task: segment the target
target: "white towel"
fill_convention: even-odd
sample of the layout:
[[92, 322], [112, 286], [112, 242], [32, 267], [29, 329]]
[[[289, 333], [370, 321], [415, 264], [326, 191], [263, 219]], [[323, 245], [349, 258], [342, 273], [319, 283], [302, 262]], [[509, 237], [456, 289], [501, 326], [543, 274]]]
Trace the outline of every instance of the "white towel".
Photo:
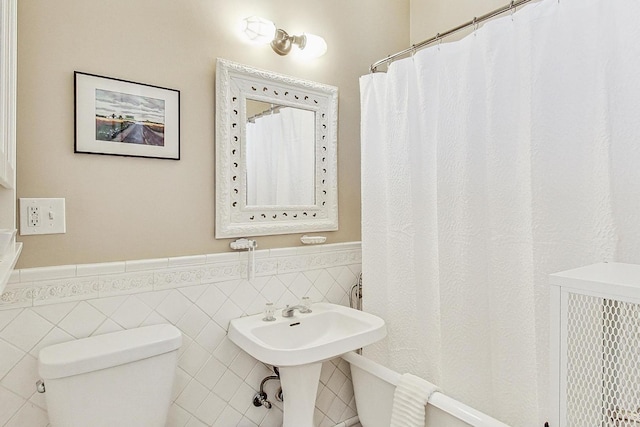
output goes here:
[[438, 387], [412, 374], [404, 373], [395, 389], [390, 427], [424, 427], [425, 423], [425, 407], [430, 397], [434, 392], [438, 391]]

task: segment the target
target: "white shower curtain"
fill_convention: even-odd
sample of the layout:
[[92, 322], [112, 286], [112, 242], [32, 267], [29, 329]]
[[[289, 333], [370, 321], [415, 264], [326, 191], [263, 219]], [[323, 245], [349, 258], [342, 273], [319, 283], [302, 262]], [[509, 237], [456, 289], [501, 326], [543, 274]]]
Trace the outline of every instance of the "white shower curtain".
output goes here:
[[461, 41], [430, 47], [391, 65], [387, 73], [372, 74], [361, 77], [362, 129], [362, 188], [364, 309], [385, 318], [390, 335], [382, 342], [364, 349], [366, 355], [397, 370], [413, 372], [441, 386], [445, 392], [514, 426], [541, 427], [548, 418], [548, 339], [549, 323], [547, 274], [606, 260], [640, 263], [640, 24], [640, 3], [636, 0], [545, 0], [488, 23]]

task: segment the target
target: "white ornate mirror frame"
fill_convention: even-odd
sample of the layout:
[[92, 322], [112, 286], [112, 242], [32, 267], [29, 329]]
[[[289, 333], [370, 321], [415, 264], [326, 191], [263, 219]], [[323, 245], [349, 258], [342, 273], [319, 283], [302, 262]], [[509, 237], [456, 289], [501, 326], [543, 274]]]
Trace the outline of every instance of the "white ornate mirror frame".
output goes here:
[[[219, 58], [217, 62], [216, 83], [216, 238], [223, 238], [328, 231], [338, 230], [337, 163], [337, 117], [338, 91], [335, 87], [254, 68]], [[247, 177], [246, 147], [247, 99], [312, 111], [315, 115], [315, 204], [281, 206], [277, 205], [247, 206]]]

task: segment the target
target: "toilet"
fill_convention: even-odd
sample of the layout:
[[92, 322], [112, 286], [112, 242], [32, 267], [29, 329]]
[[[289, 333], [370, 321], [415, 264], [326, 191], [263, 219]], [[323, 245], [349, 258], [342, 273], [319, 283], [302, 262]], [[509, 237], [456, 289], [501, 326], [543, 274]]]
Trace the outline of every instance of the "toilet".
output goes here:
[[172, 325], [163, 324], [138, 328], [81, 339], [45, 347], [40, 351], [38, 364], [39, 374], [45, 385], [39, 384], [39, 391], [44, 391], [51, 427], [164, 427], [170, 405], [178, 351], [182, 343], [182, 333]]

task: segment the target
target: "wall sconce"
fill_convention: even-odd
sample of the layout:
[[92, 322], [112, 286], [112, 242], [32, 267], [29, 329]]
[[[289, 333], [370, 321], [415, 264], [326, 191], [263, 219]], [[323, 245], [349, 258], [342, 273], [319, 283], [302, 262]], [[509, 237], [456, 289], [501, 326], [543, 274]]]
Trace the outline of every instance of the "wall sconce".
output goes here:
[[286, 31], [276, 28], [274, 23], [263, 18], [254, 16], [243, 19], [242, 23], [242, 32], [247, 39], [252, 43], [257, 44], [265, 44], [269, 43], [274, 51], [280, 55], [286, 55], [291, 52], [293, 45], [298, 47], [300, 55], [307, 58], [316, 58], [325, 54], [327, 50], [327, 45], [325, 41], [322, 37], [312, 34], [304, 33], [301, 35], [289, 35]]

